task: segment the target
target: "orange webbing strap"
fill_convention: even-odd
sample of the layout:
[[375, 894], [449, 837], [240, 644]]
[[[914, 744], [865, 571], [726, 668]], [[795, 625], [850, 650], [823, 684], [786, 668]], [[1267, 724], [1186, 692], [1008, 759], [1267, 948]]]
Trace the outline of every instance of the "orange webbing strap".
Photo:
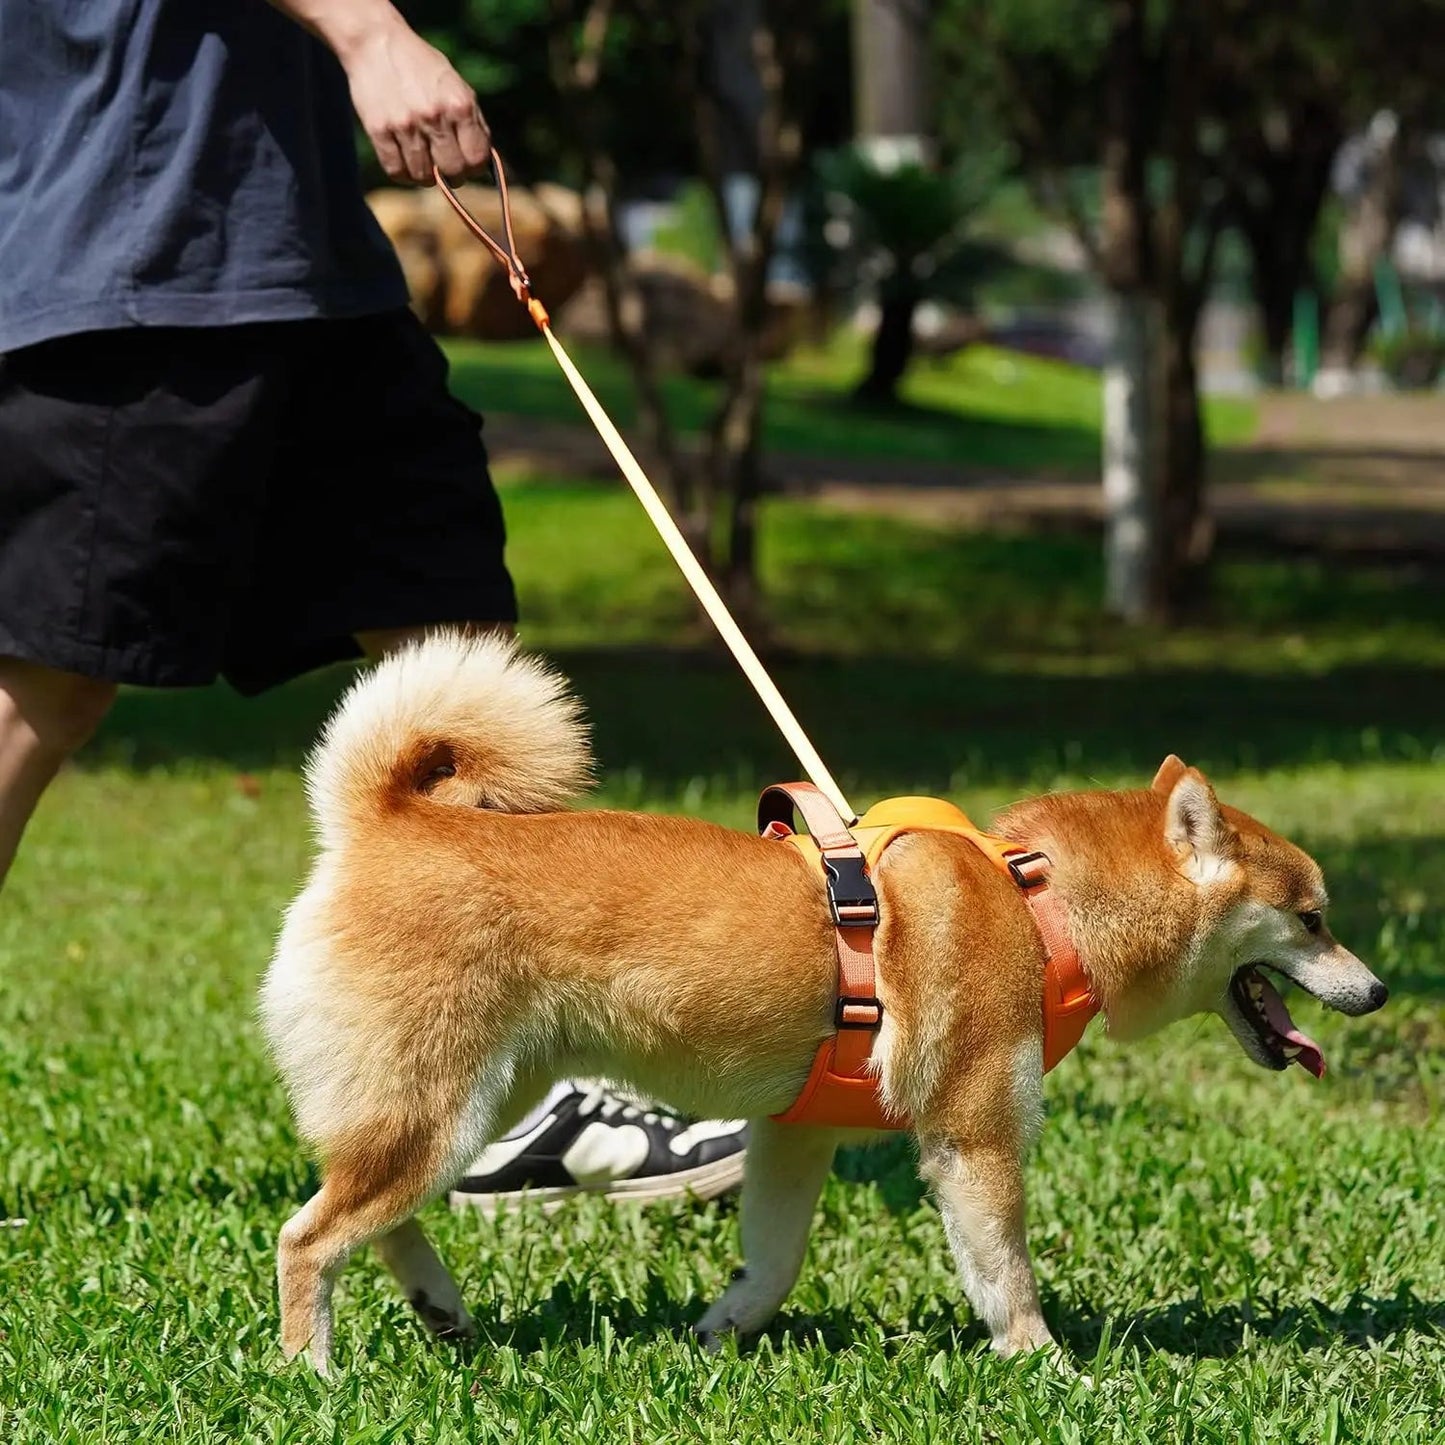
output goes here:
[[777, 825], [791, 825], [795, 809], [806, 825], [822, 861], [839, 965], [833, 1035], [819, 1046], [808, 1080], [793, 1105], [776, 1120], [874, 1129], [898, 1127], [905, 1122], [883, 1114], [876, 1078], [866, 1069], [883, 1015], [876, 991], [876, 970], [873, 941], [879, 918], [878, 896], [868, 875], [863, 851], [840, 814], [819, 790], [806, 782], [771, 786], [762, 793], [759, 805], [759, 830], [777, 835]]
[[981, 833], [963, 834], [1015, 882], [1026, 899], [1046, 953], [1043, 983], [1043, 1072], [1050, 1072], [1078, 1043], [1089, 1023], [1099, 1010], [1099, 1004], [1089, 984], [1067, 925], [1065, 906], [1048, 881], [1052, 863], [1045, 853], [1028, 851], [999, 838]]
[[493, 148], [490, 155], [497, 180], [507, 240], [505, 248], [473, 218], [437, 169], [433, 171], [438, 187], [468, 228], [506, 270], [513, 290], [528, 310], [583, 407], [694, 592], [809, 777], [844, 819], [855, 817], [846, 798], [680, 532], [662, 500], [606, 412], [555, 335], [544, 307], [530, 293], [530, 281], [516, 253], [505, 173], [500, 154]]

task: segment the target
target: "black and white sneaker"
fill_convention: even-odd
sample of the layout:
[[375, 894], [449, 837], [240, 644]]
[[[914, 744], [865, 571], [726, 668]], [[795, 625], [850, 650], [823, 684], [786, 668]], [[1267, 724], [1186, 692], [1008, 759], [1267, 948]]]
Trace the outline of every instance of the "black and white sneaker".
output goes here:
[[665, 1112], [640, 1108], [601, 1087], [558, 1086], [537, 1113], [506, 1138], [488, 1146], [450, 1195], [454, 1208], [473, 1207], [488, 1216], [526, 1200], [539, 1201], [549, 1209], [575, 1194], [600, 1193], [616, 1201], [647, 1202], [689, 1196], [704, 1201], [733, 1189], [741, 1182], [747, 1129], [742, 1121], [704, 1121], [690, 1124]]

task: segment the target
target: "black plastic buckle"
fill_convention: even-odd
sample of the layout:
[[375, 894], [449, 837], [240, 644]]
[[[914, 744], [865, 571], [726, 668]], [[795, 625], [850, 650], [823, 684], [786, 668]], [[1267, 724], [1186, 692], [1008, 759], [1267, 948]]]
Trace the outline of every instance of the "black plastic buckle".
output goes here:
[[877, 894], [866, 872], [864, 860], [857, 856], [832, 856], [824, 854], [822, 859], [826, 874], [826, 886], [833, 923], [839, 927], [876, 927], [880, 917]]
[[[836, 1001], [835, 1012], [835, 1030], [852, 1029], [876, 1029], [881, 1026], [883, 1011], [881, 1003], [877, 998], [861, 999], [840, 996]], [[870, 1017], [859, 1017], [859, 1011], [868, 1010]]]
[[1042, 852], [1033, 852], [1006, 858], [1008, 870], [1016, 885], [1025, 891], [1038, 886], [1046, 880], [1042, 875], [1033, 870], [1040, 862], [1047, 865], [1051, 862], [1048, 855]]

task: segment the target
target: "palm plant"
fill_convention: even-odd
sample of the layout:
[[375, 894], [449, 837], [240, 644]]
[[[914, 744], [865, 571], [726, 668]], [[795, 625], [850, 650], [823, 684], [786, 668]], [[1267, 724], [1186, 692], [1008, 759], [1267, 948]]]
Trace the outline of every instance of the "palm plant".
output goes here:
[[977, 215], [994, 190], [1003, 170], [998, 153], [981, 152], [944, 171], [912, 162], [889, 168], [876, 163], [855, 148], [823, 154], [817, 161], [812, 248], [814, 268], [830, 293], [876, 299], [880, 315], [872, 343], [870, 368], [856, 390], [861, 399], [892, 403], [912, 355], [915, 312], [926, 300], [971, 308], [978, 285], [1009, 261], [1002, 249], [971, 234]]

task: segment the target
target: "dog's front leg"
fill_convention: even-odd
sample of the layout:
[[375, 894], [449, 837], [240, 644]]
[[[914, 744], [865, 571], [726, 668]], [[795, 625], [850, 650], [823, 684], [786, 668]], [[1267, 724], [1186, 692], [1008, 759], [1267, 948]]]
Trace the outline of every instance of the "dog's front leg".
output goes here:
[[921, 1174], [931, 1185], [941, 1210], [947, 1238], [970, 1303], [990, 1332], [994, 1350], [1003, 1357], [1055, 1345], [1041, 1314], [1036, 1283], [1026, 1243], [1024, 1194], [1021, 1163], [1015, 1150], [1007, 1145], [991, 1144], [965, 1148], [944, 1138], [921, 1138]]
[[783, 1125], [766, 1118], [751, 1122], [740, 1208], [744, 1265], [724, 1294], [693, 1328], [708, 1348], [715, 1348], [724, 1333], [744, 1334], [763, 1329], [797, 1280], [817, 1199], [830, 1168], [837, 1144], [836, 1132], [822, 1127]]

